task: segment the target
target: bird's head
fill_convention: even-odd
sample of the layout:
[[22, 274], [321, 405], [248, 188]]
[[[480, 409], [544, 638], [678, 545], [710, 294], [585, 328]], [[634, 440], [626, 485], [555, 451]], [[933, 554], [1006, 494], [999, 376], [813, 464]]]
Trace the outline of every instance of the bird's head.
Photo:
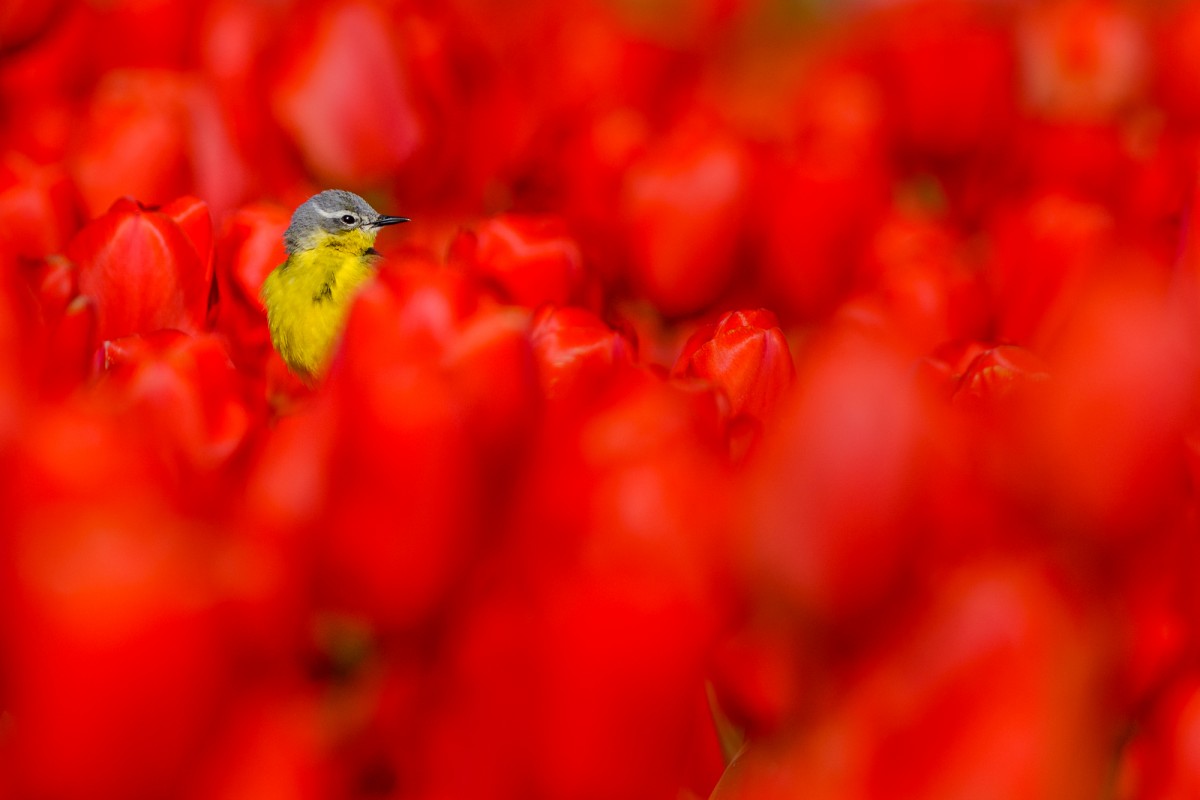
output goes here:
[[379, 229], [386, 226], [409, 221], [407, 218], [380, 214], [359, 195], [343, 190], [327, 190], [314, 195], [297, 208], [284, 235], [285, 246], [289, 255], [315, 247], [340, 242], [361, 244], [364, 250], [372, 245]]

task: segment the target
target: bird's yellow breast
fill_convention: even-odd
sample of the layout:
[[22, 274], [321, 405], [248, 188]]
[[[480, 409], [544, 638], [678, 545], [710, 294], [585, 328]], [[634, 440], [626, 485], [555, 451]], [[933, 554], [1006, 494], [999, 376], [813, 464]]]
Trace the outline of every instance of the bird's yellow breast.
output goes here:
[[376, 257], [370, 249], [375, 236], [356, 229], [343, 234], [321, 234], [311, 241], [311, 246], [297, 251], [271, 273], [263, 284], [261, 295], [267, 310], [268, 324], [273, 344], [291, 369], [303, 377], [311, 379], [323, 373], [332, 350], [343, 328], [350, 303], [359, 287], [372, 273]]

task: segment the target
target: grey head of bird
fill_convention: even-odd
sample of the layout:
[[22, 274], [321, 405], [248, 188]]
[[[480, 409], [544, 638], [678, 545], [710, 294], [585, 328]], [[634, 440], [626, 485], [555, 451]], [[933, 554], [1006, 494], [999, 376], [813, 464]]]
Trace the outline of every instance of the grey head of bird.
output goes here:
[[359, 195], [343, 190], [325, 190], [311, 197], [296, 209], [284, 234], [285, 247], [289, 255], [312, 247], [325, 236], [349, 233], [359, 229], [368, 234], [372, 241], [379, 228], [403, 222], [409, 222], [408, 218], [380, 214]]

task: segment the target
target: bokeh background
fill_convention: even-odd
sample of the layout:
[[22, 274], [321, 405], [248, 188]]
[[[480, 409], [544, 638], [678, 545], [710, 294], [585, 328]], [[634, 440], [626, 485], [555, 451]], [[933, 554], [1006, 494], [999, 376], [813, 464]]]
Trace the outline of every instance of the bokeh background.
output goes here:
[[[888, 798], [1184, 798], [1200, 796], [1200, 541], [1198, 537], [1200, 277], [1193, 202], [1200, 135], [1200, 4], [1178, 0], [525, 0], [89, 0], [5, 0], [0, 26], [0, 795], [31, 799], [438, 798], [745, 800]], [[357, 300], [327, 379], [303, 386], [272, 352], [257, 289], [284, 256], [280, 236], [295, 205], [322, 188], [346, 188], [413, 222], [381, 233], [386, 263]]]

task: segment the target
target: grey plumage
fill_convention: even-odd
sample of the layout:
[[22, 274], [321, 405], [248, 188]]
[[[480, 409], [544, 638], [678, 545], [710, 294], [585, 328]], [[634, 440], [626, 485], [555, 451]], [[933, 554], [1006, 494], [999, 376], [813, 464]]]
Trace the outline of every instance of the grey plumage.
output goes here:
[[360, 196], [346, 190], [327, 190], [314, 195], [297, 208], [283, 237], [287, 253], [291, 255], [312, 246], [312, 240], [315, 234], [345, 232], [359, 227], [369, 229], [408, 220], [403, 218], [381, 215]]

